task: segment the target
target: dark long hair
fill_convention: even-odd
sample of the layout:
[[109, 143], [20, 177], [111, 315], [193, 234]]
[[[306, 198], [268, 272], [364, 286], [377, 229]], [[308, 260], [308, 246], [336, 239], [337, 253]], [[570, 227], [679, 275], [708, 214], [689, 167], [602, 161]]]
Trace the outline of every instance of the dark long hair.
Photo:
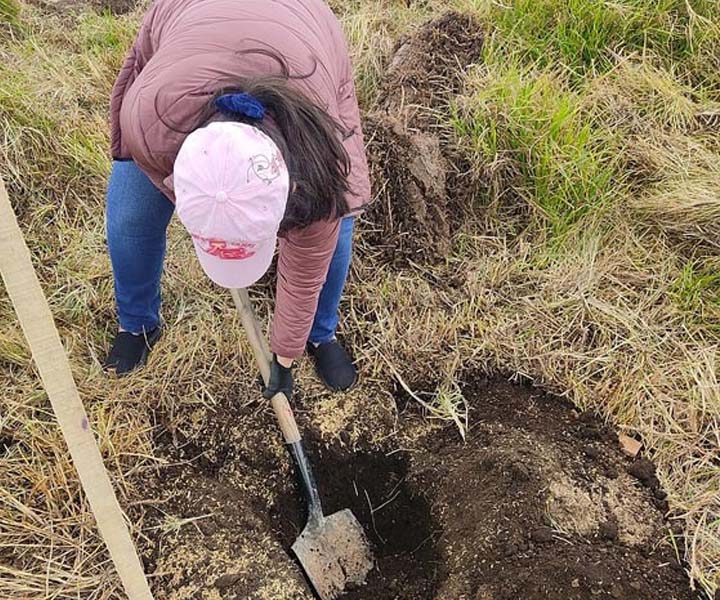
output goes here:
[[[348, 179], [350, 171], [350, 158], [342, 142], [348, 135], [344, 128], [316, 103], [300, 91], [289, 85], [290, 80], [309, 78], [309, 75], [292, 76], [288, 64], [283, 58], [268, 50], [254, 49], [239, 54], [259, 54], [272, 58], [280, 66], [278, 75], [254, 77], [242, 77], [229, 81], [223, 81], [210, 98], [193, 129], [199, 128], [214, 120], [231, 120], [248, 124], [256, 127], [271, 138], [281, 151], [290, 174], [290, 192], [281, 231], [303, 227], [321, 220], [341, 217], [350, 212], [346, 196], [350, 191]], [[270, 118], [259, 121], [240, 115], [229, 116], [218, 112], [214, 102], [218, 96], [233, 93], [247, 93], [261, 102]]]

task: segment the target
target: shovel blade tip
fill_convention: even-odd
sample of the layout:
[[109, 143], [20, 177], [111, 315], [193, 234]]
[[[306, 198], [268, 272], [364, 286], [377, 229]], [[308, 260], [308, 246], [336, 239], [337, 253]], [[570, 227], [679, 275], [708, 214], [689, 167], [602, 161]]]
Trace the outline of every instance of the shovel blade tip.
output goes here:
[[355, 587], [363, 584], [375, 564], [369, 542], [362, 527], [350, 510], [347, 509], [324, 518], [319, 522], [308, 524], [291, 549], [297, 557], [319, 596], [324, 600], [333, 600], [349, 587]]

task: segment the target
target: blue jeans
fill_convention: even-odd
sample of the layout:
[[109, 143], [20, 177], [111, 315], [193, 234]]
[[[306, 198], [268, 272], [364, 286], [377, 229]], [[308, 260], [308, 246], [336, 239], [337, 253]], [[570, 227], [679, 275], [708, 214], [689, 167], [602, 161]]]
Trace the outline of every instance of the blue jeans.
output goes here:
[[[106, 222], [108, 245], [114, 277], [116, 303], [120, 327], [124, 330], [135, 333], [152, 330], [160, 323], [160, 310], [161, 302], [160, 283], [166, 247], [166, 231], [175, 207], [152, 183], [133, 161], [114, 161], [107, 190]], [[354, 218], [348, 217], [342, 221], [338, 242], [320, 298], [309, 340], [317, 344], [334, 339], [339, 320], [338, 309], [351, 263]]]

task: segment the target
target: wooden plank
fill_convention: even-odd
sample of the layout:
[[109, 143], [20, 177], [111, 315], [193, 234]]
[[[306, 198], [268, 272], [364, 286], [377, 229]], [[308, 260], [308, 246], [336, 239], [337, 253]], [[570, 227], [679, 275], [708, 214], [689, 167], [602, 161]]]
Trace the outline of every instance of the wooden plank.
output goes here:
[[31, 262], [31, 258], [8, 197], [4, 184], [0, 178], [0, 272], [31, 350], [44, 385], [100, 531], [129, 600], [152, 600], [152, 596], [138, 555], [106, 470], [73, 378], [67, 356], [62, 344], [45, 296]]

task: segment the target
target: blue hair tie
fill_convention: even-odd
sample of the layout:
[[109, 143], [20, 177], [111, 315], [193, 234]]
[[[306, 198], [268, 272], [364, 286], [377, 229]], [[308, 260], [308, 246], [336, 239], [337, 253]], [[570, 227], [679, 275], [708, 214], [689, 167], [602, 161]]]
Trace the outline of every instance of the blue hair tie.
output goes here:
[[254, 120], [262, 120], [265, 115], [265, 108], [259, 100], [250, 94], [244, 93], [232, 93], [218, 96], [214, 102], [216, 107], [221, 113], [229, 115], [241, 115]]

